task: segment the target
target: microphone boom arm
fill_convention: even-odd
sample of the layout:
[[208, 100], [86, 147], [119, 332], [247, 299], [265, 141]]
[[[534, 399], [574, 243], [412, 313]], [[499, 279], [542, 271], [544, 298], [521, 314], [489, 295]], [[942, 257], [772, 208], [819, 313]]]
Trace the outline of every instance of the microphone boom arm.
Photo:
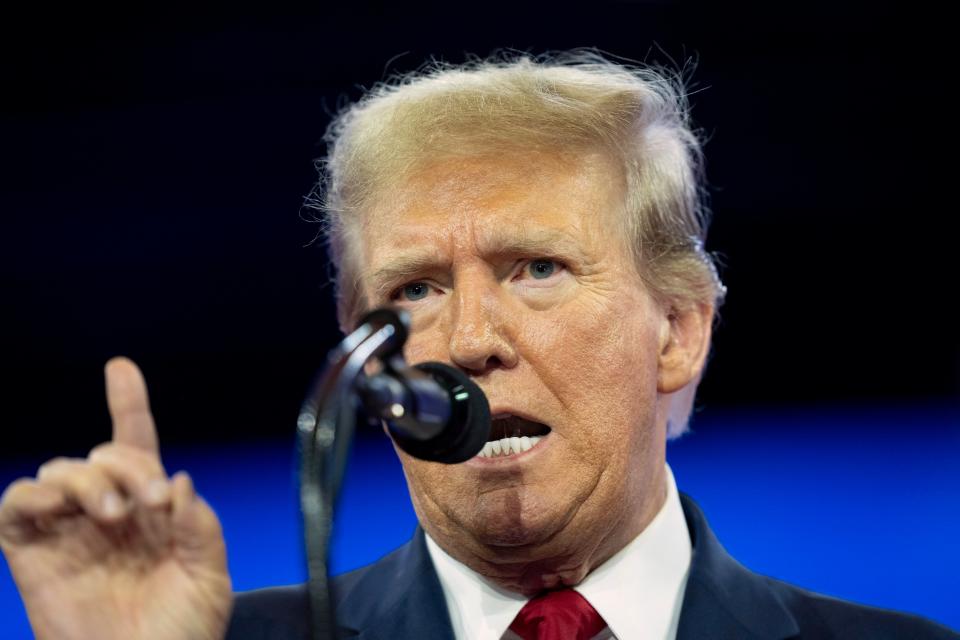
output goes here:
[[406, 338], [406, 325], [393, 311], [379, 310], [368, 315], [357, 329], [349, 335], [329, 354], [327, 366], [316, 379], [301, 408], [297, 423], [301, 512], [303, 516], [303, 534], [307, 554], [309, 605], [314, 640], [335, 637], [335, 623], [328, 582], [327, 549], [332, 526], [334, 498], [338, 494], [356, 422], [356, 409], [351, 391], [365, 364], [373, 357], [385, 358], [399, 352]]
[[[451, 464], [463, 462], [477, 454], [485, 444], [490, 430], [490, 415], [488, 402], [483, 392], [467, 375], [453, 367], [437, 362], [428, 362], [407, 368], [400, 353], [409, 331], [407, 317], [384, 307], [373, 311], [329, 354], [327, 365], [316, 378], [301, 408], [297, 423], [300, 493], [304, 541], [307, 553], [309, 605], [313, 639], [335, 638], [336, 629], [329, 587], [327, 549], [332, 528], [334, 503], [339, 491], [359, 411], [364, 410], [368, 416], [382, 418], [396, 446], [416, 458]], [[374, 357], [382, 363], [382, 372], [368, 378], [363, 375], [365, 365]]]

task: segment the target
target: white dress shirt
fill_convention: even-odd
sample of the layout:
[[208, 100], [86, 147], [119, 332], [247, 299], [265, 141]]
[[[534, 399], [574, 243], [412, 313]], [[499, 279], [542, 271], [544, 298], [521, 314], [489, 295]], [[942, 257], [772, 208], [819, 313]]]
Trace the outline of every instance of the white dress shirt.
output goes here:
[[[672, 470], [666, 466], [667, 496], [664, 505], [643, 532], [604, 563], [596, 568], [575, 588], [601, 615], [608, 626], [594, 640], [675, 640], [692, 553], [691, 543]], [[443, 591], [456, 640], [506, 640], [518, 637], [507, 629], [528, 599], [524, 596], [502, 589], [447, 554], [427, 535], [426, 543]]]

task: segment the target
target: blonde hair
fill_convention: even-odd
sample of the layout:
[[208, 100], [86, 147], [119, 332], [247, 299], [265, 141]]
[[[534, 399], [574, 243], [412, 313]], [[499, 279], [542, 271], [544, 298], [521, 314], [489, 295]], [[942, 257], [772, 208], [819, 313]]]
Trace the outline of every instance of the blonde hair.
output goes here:
[[[638, 272], [662, 306], [675, 310], [703, 304], [719, 307], [726, 292], [712, 258], [704, 249], [709, 216], [703, 198], [701, 145], [690, 125], [683, 83], [676, 74], [613, 62], [594, 52], [575, 51], [551, 56], [506, 55], [456, 66], [434, 63], [419, 71], [378, 84], [358, 102], [345, 108], [327, 128], [328, 157], [320, 163], [321, 181], [308, 203], [321, 211], [327, 243], [336, 271], [337, 312], [341, 328], [349, 330], [366, 307], [359, 281], [361, 271], [358, 236], [363, 214], [373, 201], [430, 161], [447, 158], [536, 151], [590, 152], [600, 150], [610, 154], [622, 167], [626, 185], [624, 221]], [[674, 437], [684, 432], [697, 382], [670, 411], [669, 436]]]
[[327, 243], [336, 269], [336, 296], [340, 326], [347, 330], [367, 307], [360, 284], [358, 232], [363, 213], [378, 195], [382, 195], [430, 159], [536, 150], [577, 152], [602, 150], [621, 164], [626, 185], [624, 221], [638, 270], [659, 302], [674, 309], [700, 304], [719, 306], [725, 293], [711, 256], [703, 249], [709, 219], [702, 188], [702, 156], [699, 140], [689, 124], [687, 103], [681, 80], [676, 74], [613, 62], [594, 52], [577, 51], [541, 57], [514, 54], [474, 61], [458, 66], [434, 63], [421, 70], [379, 84], [337, 116], [327, 130], [328, 157], [320, 162], [321, 181], [307, 204], [321, 211]]

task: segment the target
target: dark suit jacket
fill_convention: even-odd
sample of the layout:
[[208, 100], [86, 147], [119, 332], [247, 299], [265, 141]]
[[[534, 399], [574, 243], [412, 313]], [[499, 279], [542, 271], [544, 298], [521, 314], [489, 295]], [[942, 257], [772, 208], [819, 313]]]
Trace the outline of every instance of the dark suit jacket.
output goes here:
[[[688, 496], [680, 495], [693, 546], [692, 561], [679, 621], [678, 640], [709, 639], [810, 639], [843, 638], [895, 639], [960, 639], [960, 634], [918, 617], [854, 604], [813, 593], [745, 569], [724, 550], [710, 529], [699, 507]], [[334, 579], [336, 615], [342, 637], [366, 640], [454, 640], [441, 586], [428, 554], [422, 530], [418, 529], [410, 542], [375, 563]], [[238, 594], [227, 640], [278, 640], [308, 638], [308, 599], [304, 585], [260, 590]]]

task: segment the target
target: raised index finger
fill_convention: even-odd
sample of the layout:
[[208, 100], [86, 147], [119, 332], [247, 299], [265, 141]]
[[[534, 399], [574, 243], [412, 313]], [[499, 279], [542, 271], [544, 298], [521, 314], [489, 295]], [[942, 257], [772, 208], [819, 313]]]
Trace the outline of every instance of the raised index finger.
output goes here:
[[149, 406], [148, 396], [144, 379], [138, 367], [129, 358], [117, 357], [108, 361], [105, 367], [107, 402], [113, 425], [113, 442], [132, 446], [159, 455], [158, 439], [154, 422]]

